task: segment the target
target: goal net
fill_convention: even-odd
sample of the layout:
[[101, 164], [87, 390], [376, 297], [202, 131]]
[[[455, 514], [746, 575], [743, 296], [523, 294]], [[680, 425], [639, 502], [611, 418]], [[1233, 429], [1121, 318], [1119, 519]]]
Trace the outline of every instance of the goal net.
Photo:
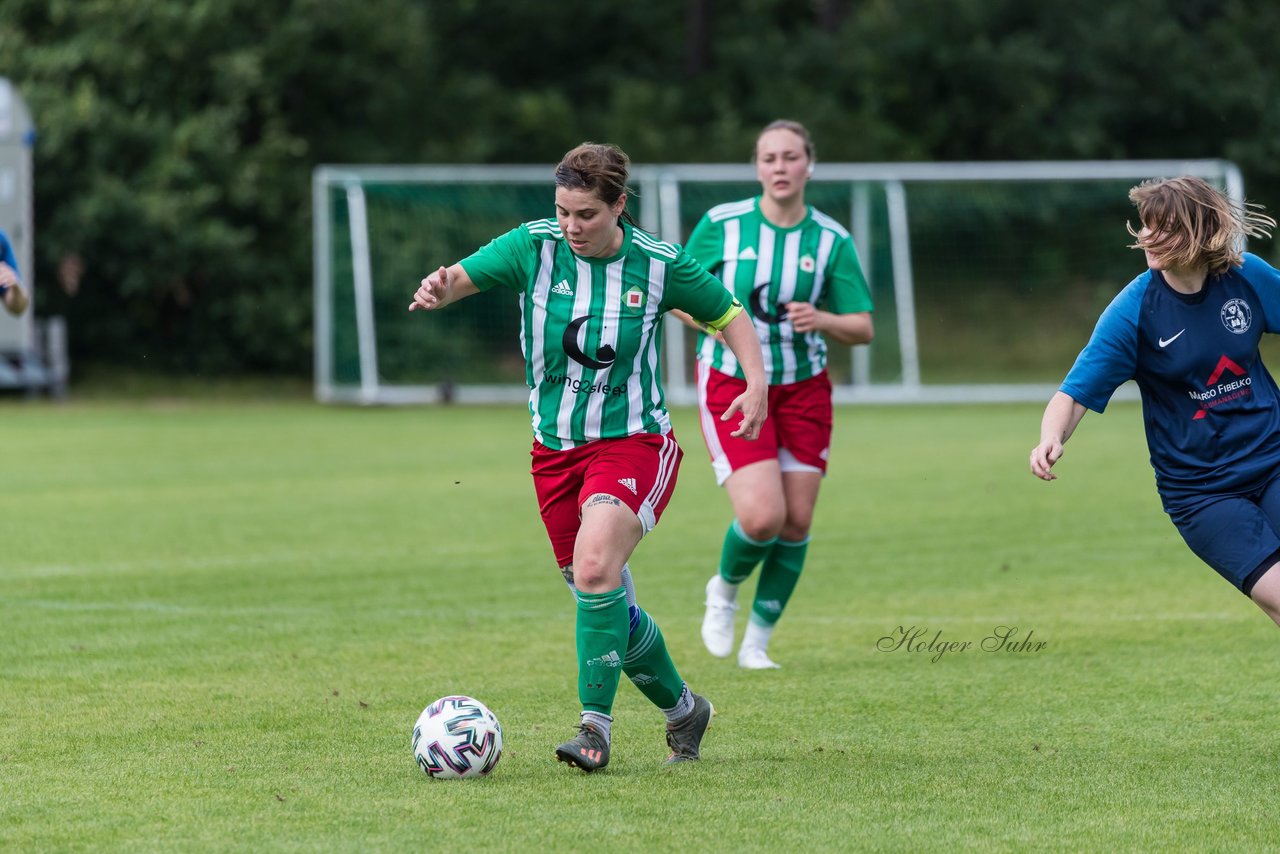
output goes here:
[[[1085, 342], [1099, 313], [1118, 291], [1145, 267], [1124, 226], [1135, 218], [1126, 191], [1143, 178], [1198, 175], [1243, 199], [1241, 173], [1227, 160], [888, 164], [819, 163], [805, 195], [810, 203], [849, 227], [875, 299], [875, 341], [866, 347], [830, 346], [836, 402], [1014, 401], [1047, 399]], [[553, 215], [552, 165], [544, 166], [321, 166], [314, 172], [315, 389], [319, 401], [363, 403], [492, 402], [527, 398], [519, 339], [519, 303], [509, 292], [479, 295], [439, 312], [406, 311], [420, 279], [437, 266], [452, 264], [519, 223]], [[683, 244], [701, 214], [716, 204], [759, 194], [752, 165], [634, 165], [631, 210], [643, 227], [667, 241]], [[668, 318], [663, 369], [668, 401], [682, 405], [695, 401], [692, 331]]]

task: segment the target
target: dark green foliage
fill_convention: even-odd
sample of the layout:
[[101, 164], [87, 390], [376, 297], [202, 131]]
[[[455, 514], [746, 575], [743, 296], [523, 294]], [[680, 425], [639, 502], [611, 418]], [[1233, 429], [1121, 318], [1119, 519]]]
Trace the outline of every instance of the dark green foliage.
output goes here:
[[[416, 95], [395, 81], [423, 77], [422, 12], [411, 2], [216, 0], [195, 3], [146, 0], [87, 0], [83, 2], [9, 3], [0, 6], [0, 52], [9, 60], [2, 72], [15, 81], [32, 107], [39, 133], [36, 149], [37, 277], [43, 286], [42, 311], [69, 315], [75, 358], [169, 371], [306, 371], [309, 359], [311, 225], [309, 215], [310, 169], [319, 160], [380, 159], [387, 148], [406, 150], [415, 128], [405, 120]], [[72, 253], [84, 259], [86, 273], [74, 300], [53, 286], [59, 261]]]
[[[36, 150], [37, 270], [41, 313], [68, 315], [76, 360], [188, 372], [307, 372], [311, 353], [310, 174], [317, 163], [498, 162], [549, 163], [583, 139], [617, 141], [639, 162], [745, 161], [758, 126], [780, 115], [801, 119], [813, 130], [821, 159], [829, 161], [994, 160], [1226, 157], [1242, 166], [1250, 197], [1280, 210], [1280, 86], [1271, 57], [1280, 7], [1259, 3], [1086, 0], [1066, 5], [984, 0], [865, 0], [861, 3], [766, 0], [583, 4], [488, 0], [2, 0], [0, 9], [0, 73], [15, 82], [32, 107], [40, 134]], [[59, 261], [81, 256], [87, 270], [74, 299], [56, 287]], [[706, 38], [689, 38], [694, 20], [705, 23]]]

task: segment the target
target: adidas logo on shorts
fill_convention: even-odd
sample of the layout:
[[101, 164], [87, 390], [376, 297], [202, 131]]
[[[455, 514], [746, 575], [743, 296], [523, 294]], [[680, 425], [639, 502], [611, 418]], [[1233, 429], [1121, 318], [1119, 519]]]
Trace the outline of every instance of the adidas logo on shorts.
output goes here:
[[624, 478], [618, 480], [618, 483], [627, 488], [633, 495], [637, 495], [636, 478]]

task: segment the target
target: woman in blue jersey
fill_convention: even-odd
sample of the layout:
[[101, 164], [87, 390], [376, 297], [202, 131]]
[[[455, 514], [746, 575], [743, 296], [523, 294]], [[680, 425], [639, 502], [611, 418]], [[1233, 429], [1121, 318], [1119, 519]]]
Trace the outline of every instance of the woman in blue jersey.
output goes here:
[[22, 284], [14, 251], [6, 234], [0, 230], [0, 302], [11, 315], [20, 315], [27, 307], [29, 300]]
[[733, 650], [737, 589], [760, 566], [759, 580], [737, 660], [744, 669], [778, 668], [767, 652], [768, 643], [804, 567], [812, 519], [821, 481], [825, 474], [832, 427], [832, 388], [827, 373], [827, 338], [846, 345], [868, 344], [873, 337], [872, 302], [851, 238], [839, 223], [806, 203], [805, 188], [814, 168], [814, 146], [804, 125], [782, 119], [766, 126], [757, 139], [753, 158], [762, 190], [759, 196], [714, 207], [698, 222], [685, 248], [746, 305], [763, 349], [769, 385], [769, 419], [758, 441], [748, 442], [730, 434], [714, 416], [746, 386], [737, 361], [718, 336], [701, 331], [698, 349], [698, 384], [703, 433], [717, 478], [729, 497], [734, 516], [723, 541], [717, 573], [707, 582], [702, 637], [709, 652], [724, 658]]
[[1141, 223], [1134, 247], [1144, 251], [1149, 270], [1132, 281], [1104, 311], [1091, 338], [1044, 412], [1040, 442], [1030, 453], [1031, 473], [1046, 481], [1056, 479], [1051, 469], [1088, 408], [1101, 413], [1118, 385], [1134, 378], [1141, 392], [1150, 457], [1163, 507], [1193, 552], [1280, 623], [1280, 439], [1280, 395], [1258, 352], [1263, 332], [1280, 332], [1280, 271], [1242, 249], [1246, 236], [1265, 237], [1276, 222], [1254, 206], [1238, 204], [1199, 178], [1183, 177], [1147, 181], [1129, 191]]
[[713, 711], [710, 702], [688, 689], [672, 662], [657, 624], [637, 604], [627, 561], [642, 537], [655, 526], [673, 491], [681, 455], [664, 401], [659, 369], [663, 312], [679, 308], [721, 333], [746, 370], [747, 386], [720, 414], [741, 438], [755, 438], [765, 418], [767, 399], [760, 347], [741, 305], [686, 253], [636, 228], [626, 212], [629, 158], [616, 146], [585, 143], [567, 153], [555, 171], [555, 217], [522, 224], [456, 264], [438, 269], [423, 279], [409, 308], [433, 310], [497, 285], [521, 293], [522, 335], [534, 433], [532, 473], [541, 513], [557, 562], [577, 601], [576, 636], [582, 716], [577, 736], [556, 748], [557, 759], [591, 772], [609, 764], [612, 710], [621, 671], [666, 715], [670, 763], [699, 759], [701, 741]]

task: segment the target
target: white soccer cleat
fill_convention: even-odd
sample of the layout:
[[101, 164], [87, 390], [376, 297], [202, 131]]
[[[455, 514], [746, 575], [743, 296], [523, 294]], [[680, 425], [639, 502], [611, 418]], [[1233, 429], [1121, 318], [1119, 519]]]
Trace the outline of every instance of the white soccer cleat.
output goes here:
[[780, 669], [781, 665], [777, 664], [768, 657], [766, 650], [760, 647], [744, 645], [739, 651], [738, 658], [738, 664], [741, 668], [753, 670]]
[[702, 639], [708, 651], [716, 657], [725, 658], [731, 654], [734, 642], [734, 619], [738, 607], [737, 603], [721, 596], [714, 590], [719, 575], [710, 578], [706, 588], [706, 609], [701, 630]]

